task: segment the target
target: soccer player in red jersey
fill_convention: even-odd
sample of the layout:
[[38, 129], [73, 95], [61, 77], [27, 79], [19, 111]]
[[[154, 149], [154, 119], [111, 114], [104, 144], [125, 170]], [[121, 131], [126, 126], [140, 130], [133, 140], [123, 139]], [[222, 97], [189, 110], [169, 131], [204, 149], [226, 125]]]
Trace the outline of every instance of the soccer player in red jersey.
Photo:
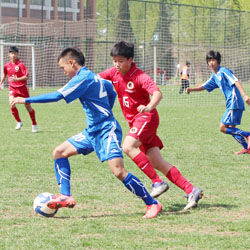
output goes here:
[[[18, 48], [14, 46], [13, 46], [9, 48], [9, 53], [10, 61], [6, 64], [4, 66], [4, 72], [0, 82], [0, 89], [2, 89], [2, 86], [6, 78], [7, 75], [8, 77], [9, 91], [9, 103], [10, 101], [10, 104], [14, 97], [22, 97], [26, 98], [29, 97], [29, 93], [27, 85], [28, 75], [28, 71], [25, 65], [20, 60], [18, 57]], [[35, 117], [35, 113], [34, 109], [32, 109], [31, 105], [27, 103], [25, 106], [29, 114], [32, 121], [32, 132], [38, 132], [37, 123]], [[21, 121], [18, 110], [15, 105], [14, 107], [10, 107], [13, 115], [17, 122], [16, 129], [16, 130], [20, 130], [23, 125], [22, 121]]]
[[136, 164], [152, 181], [152, 192], [150, 196], [157, 197], [168, 189], [168, 184], [161, 180], [155, 170], [156, 169], [160, 171], [173, 183], [183, 190], [187, 195], [188, 203], [184, 209], [188, 209], [197, 206], [199, 199], [202, 199], [203, 191], [199, 188], [193, 186], [189, 181], [185, 179], [176, 167], [164, 160], [160, 152], [163, 147], [163, 143], [157, 135], [157, 129], [159, 125], [159, 117], [156, 108], [162, 98], [162, 94], [155, 82], [145, 73], [137, 67], [133, 61], [134, 53], [134, 44], [123, 41], [115, 44], [111, 51], [114, 67], [98, 74], [103, 78], [112, 81], [117, 93], [121, 108], [125, 118], [129, 124], [130, 130], [124, 140], [123, 146], [123, 150]]

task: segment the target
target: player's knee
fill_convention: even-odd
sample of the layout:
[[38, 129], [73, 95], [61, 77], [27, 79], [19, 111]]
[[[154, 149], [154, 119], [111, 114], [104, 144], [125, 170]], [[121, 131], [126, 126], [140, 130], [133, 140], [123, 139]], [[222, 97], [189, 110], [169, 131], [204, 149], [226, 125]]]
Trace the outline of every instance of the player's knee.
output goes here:
[[67, 157], [63, 149], [59, 146], [57, 146], [53, 151], [53, 153], [52, 154], [54, 159], [65, 158]]
[[132, 146], [131, 148], [129, 145], [124, 144], [122, 147], [123, 152], [127, 155], [131, 155], [130, 154], [132, 150]]

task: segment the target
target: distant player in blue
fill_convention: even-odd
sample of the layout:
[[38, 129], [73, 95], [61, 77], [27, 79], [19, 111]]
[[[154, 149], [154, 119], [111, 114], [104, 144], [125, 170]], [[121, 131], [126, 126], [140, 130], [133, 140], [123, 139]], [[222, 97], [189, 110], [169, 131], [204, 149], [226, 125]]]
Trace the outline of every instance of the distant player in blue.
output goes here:
[[67, 84], [55, 92], [27, 98], [14, 98], [12, 105], [19, 103], [41, 103], [56, 102], [64, 98], [67, 103], [69, 103], [76, 99], [79, 99], [86, 114], [88, 127], [82, 132], [70, 138], [55, 148], [53, 152], [55, 171], [57, 181], [60, 188], [60, 194], [53, 200], [47, 203], [48, 207], [54, 209], [65, 207], [73, 208], [76, 203], [74, 199], [71, 195], [70, 186], [70, 180], [71, 172], [68, 158], [74, 155], [81, 154], [86, 155], [95, 151], [100, 161], [107, 161], [112, 172], [131, 192], [140, 198], [145, 202], [147, 210], [143, 218], [151, 218], [156, 217], [163, 207], [158, 201], [152, 198], [140, 180], [130, 173], [127, 172], [124, 167], [122, 151], [121, 147], [122, 133], [121, 127], [114, 117], [112, 112], [112, 108], [115, 102], [116, 94], [111, 83], [105, 80], [100, 79], [99, 77], [84, 66], [85, 62], [85, 58], [81, 51], [75, 48], [67, 48], [61, 52], [58, 58], [58, 64], [70, 80]]
[[195, 88], [187, 88], [185, 92], [189, 93], [193, 91], [201, 91], [206, 89], [209, 92], [219, 87], [225, 97], [226, 103], [226, 111], [223, 116], [221, 120], [220, 127], [220, 131], [226, 134], [230, 134], [235, 138], [237, 142], [241, 144], [243, 148], [242, 150], [236, 153], [237, 155], [244, 154], [250, 154], [250, 133], [237, 128], [236, 129], [236, 125], [240, 125], [243, 112], [245, 109], [244, 104], [244, 100], [250, 106], [250, 98], [246, 94], [242, 86], [238, 80], [234, 75], [231, 70], [220, 66], [221, 61], [221, 57], [220, 53], [212, 50], [207, 53], [206, 58], [207, 63], [212, 70], [214, 71], [210, 77], [207, 82], [200, 86]]

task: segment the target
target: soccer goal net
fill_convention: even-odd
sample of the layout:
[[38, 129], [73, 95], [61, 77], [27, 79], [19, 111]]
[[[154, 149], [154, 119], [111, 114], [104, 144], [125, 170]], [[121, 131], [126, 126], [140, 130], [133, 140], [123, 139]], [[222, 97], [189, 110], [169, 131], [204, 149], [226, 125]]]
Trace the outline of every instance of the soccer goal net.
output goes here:
[[[57, 64], [57, 57], [62, 50], [67, 47], [76, 47], [82, 50], [86, 59], [86, 66], [96, 73], [100, 72], [112, 66], [112, 59], [109, 52], [116, 41], [125, 40], [135, 43], [135, 55], [134, 60], [139, 67], [151, 76], [162, 89], [165, 102], [171, 104], [193, 103], [206, 104], [225, 103], [219, 91], [214, 91], [212, 100], [203, 97], [207, 94], [201, 92], [188, 95], [179, 93], [181, 87], [180, 72], [188, 60], [191, 65], [191, 70], [189, 82], [191, 87], [204, 83], [209, 77], [212, 71], [208, 68], [205, 58], [207, 52], [212, 49], [220, 52], [222, 56], [222, 65], [231, 69], [249, 93], [250, 89], [250, 55], [249, 51], [250, 41], [250, 12], [235, 12], [225, 15], [219, 14], [224, 12], [208, 14], [209, 10], [193, 16], [187, 14], [174, 15], [165, 17], [153, 16], [148, 12], [143, 16], [133, 14], [133, 4], [130, 9], [131, 16], [129, 20], [119, 19], [115, 16], [105, 17], [99, 13], [95, 19], [89, 19], [78, 21], [53, 21], [45, 23], [12, 23], [0, 25], [1, 51], [1, 71], [8, 58], [8, 46], [16, 44], [20, 49], [20, 58], [26, 65], [30, 73], [29, 85], [41, 92], [50, 91], [50, 87], [57, 88], [65, 84], [68, 80]], [[148, 8], [153, 12], [154, 8]]]

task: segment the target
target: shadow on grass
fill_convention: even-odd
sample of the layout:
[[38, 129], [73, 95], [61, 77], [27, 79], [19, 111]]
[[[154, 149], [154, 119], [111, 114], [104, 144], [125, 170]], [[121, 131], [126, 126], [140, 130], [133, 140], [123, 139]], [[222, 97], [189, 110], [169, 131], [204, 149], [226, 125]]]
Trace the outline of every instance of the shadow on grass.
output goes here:
[[[200, 203], [198, 205], [198, 209], [202, 209], [219, 208], [224, 208], [230, 210], [230, 209], [238, 207], [238, 206], [235, 205], [223, 204], [218, 203], [214, 204]], [[188, 210], [186, 211], [182, 209], [186, 206], [183, 204], [171, 204], [169, 207], [168, 205], [167, 212], [175, 213], [174, 212], [177, 214], [180, 213], [186, 213], [192, 210]]]

